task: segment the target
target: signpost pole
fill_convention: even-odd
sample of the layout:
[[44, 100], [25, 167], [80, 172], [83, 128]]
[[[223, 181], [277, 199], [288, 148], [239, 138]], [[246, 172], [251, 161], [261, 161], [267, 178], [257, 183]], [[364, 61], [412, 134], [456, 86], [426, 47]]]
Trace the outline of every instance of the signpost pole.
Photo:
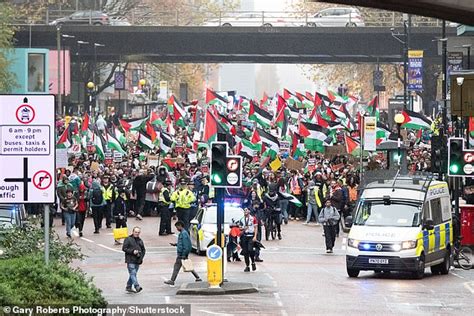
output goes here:
[[[217, 236], [216, 241], [218, 246], [223, 250], [225, 245], [223, 243], [222, 238], [224, 218], [224, 201], [225, 189], [223, 188], [216, 188], [215, 191], [216, 191], [217, 207]], [[220, 141], [226, 141], [226, 136], [222, 133], [218, 133], [217, 136], [217, 140]], [[222, 260], [222, 282], [224, 279], [224, 260]]]
[[45, 265], [49, 265], [50, 244], [50, 238], [49, 240], [50, 232], [50, 228], [49, 224], [50, 220], [50, 213], [49, 204], [44, 204], [44, 241], [45, 243], [44, 247]]

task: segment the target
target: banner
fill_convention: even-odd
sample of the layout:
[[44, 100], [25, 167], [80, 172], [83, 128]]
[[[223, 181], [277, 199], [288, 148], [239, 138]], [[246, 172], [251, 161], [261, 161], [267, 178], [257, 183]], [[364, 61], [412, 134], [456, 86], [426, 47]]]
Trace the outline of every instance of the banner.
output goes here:
[[423, 50], [409, 50], [408, 53], [408, 90], [413, 91], [423, 91]]

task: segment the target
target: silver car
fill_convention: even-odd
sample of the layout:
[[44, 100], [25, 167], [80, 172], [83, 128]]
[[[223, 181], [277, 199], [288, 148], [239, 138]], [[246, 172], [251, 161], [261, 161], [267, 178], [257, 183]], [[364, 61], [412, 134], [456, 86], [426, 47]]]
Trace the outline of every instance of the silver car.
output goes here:
[[27, 217], [25, 208], [23, 204], [0, 204], [0, 228], [10, 228], [14, 226], [23, 227], [26, 223], [26, 217]]
[[312, 17], [308, 19], [307, 26], [325, 27], [364, 27], [365, 25], [364, 21], [359, 10], [355, 8], [343, 7], [336, 7], [322, 10], [317, 13]]
[[[217, 230], [217, 207], [215, 204], [199, 209], [195, 218], [190, 223], [190, 235], [192, 247], [198, 254], [205, 254], [207, 247], [215, 243], [215, 239]], [[239, 205], [233, 204], [225, 205], [224, 218], [224, 233], [227, 237], [229, 233], [231, 223], [240, 221], [244, 216], [244, 211]]]

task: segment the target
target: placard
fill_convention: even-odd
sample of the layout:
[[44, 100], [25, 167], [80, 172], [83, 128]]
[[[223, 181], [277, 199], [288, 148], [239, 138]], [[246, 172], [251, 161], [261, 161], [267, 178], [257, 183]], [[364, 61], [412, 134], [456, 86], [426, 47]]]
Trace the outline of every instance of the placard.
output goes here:
[[289, 157], [285, 162], [285, 167], [289, 170], [295, 170], [300, 171], [304, 169], [304, 163], [293, 159], [294, 158]]
[[158, 167], [159, 163], [159, 157], [154, 155], [150, 155], [149, 157], [148, 155], [148, 166], [150, 167], [154, 166], [152, 167]]
[[329, 146], [325, 148], [325, 151], [324, 156], [329, 159], [331, 159], [334, 157], [338, 155], [342, 155], [347, 153], [346, 148], [344, 145], [335, 145], [333, 146]]
[[68, 156], [67, 149], [63, 148], [65, 149], [56, 149], [56, 168], [66, 168], [68, 165]]
[[368, 116], [364, 117], [364, 150], [369, 151], [376, 151], [376, 129], [377, 121], [375, 116]]

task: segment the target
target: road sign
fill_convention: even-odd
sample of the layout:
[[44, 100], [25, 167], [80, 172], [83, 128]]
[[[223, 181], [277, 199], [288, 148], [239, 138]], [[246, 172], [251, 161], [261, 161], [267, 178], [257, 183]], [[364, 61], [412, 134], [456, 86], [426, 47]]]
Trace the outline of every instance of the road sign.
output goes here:
[[219, 287], [223, 280], [222, 265], [222, 261], [223, 253], [222, 248], [216, 245], [212, 245], [207, 248], [206, 254], [207, 256], [207, 270], [208, 282], [211, 288]]
[[55, 196], [55, 100], [54, 95], [0, 95], [0, 142], [0, 203], [55, 203]]

